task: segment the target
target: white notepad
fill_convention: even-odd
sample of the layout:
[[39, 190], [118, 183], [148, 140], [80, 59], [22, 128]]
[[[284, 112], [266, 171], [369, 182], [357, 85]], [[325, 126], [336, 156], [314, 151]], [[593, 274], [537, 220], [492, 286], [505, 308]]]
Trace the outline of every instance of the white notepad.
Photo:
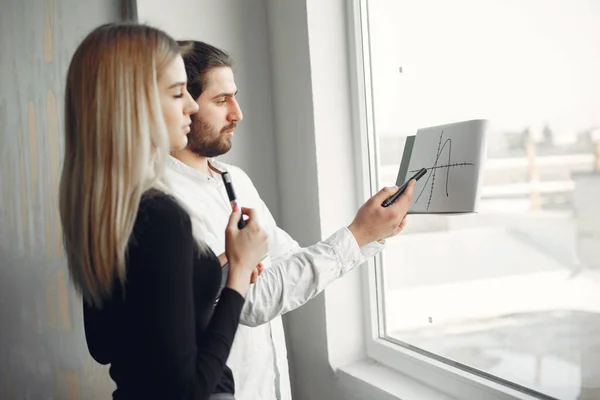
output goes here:
[[410, 208], [408, 213], [415, 214], [469, 213], [477, 212], [480, 195], [480, 191], [487, 149], [486, 145], [487, 127], [487, 120], [471, 120], [419, 129], [416, 134], [407, 138], [396, 184], [400, 186], [407, 179], [422, 168], [426, 168], [427, 172], [417, 183]]

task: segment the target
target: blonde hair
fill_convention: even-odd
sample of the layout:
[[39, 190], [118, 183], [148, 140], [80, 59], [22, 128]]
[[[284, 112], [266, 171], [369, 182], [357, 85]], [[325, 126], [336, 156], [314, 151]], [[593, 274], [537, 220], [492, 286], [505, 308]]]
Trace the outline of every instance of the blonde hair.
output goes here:
[[70, 275], [75, 286], [88, 304], [101, 308], [104, 300], [109, 299], [116, 278], [124, 285], [126, 251], [143, 193], [150, 188], [167, 189], [163, 174], [166, 158], [169, 153], [169, 140], [160, 105], [157, 82], [162, 72], [179, 53], [177, 43], [165, 33], [149, 26], [128, 23], [103, 25], [91, 32], [78, 47], [69, 66], [65, 95], [65, 154], [60, 186], [60, 213]]

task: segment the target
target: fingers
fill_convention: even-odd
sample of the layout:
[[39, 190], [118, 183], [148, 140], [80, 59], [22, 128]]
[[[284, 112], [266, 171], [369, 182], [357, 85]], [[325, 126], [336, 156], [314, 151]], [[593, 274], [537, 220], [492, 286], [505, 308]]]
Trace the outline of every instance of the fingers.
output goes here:
[[406, 211], [410, 205], [416, 184], [416, 180], [412, 179], [407, 186], [407, 187], [403, 193], [398, 199], [392, 206], [396, 205], [396, 208], [401, 208], [406, 210], [403, 212], [407, 212]]
[[247, 219], [245, 219], [246, 225], [250, 225], [254, 227], [259, 227], [259, 224], [256, 223], [260, 220], [259, 219], [258, 214], [255, 209], [243, 207], [241, 209], [241, 213], [246, 216], [247, 216]]
[[394, 231], [389, 234], [389, 235], [385, 237], [385, 239], [394, 237], [401, 233], [406, 227], [407, 223], [407, 219], [408, 218], [404, 217], [401, 222], [394, 230]]
[[398, 186], [392, 186], [388, 187], [385, 187], [382, 189], [371, 198], [379, 203], [381, 203], [386, 199], [392, 195], [398, 190]]
[[242, 219], [241, 211], [239, 205], [236, 203], [234, 206], [228, 222], [227, 229], [229, 231], [236, 232], [238, 229], [237, 224], [241, 217]]
[[259, 226], [257, 223], [257, 215], [256, 210], [251, 208], [241, 207], [236, 203], [235, 203], [227, 226], [226, 231], [233, 232], [238, 232], [239, 230], [238, 224], [240, 220], [246, 216], [249, 218], [245, 219], [244, 218], [245, 226], [250, 224], [255, 231]]
[[263, 264], [260, 262], [259, 262], [252, 272], [250, 282], [251, 284], [255, 283], [258, 277], [262, 274], [263, 268]]
[[398, 225], [390, 236], [391, 237], [395, 236], [402, 232], [404, 228], [403, 229], [402, 223], [399, 225]]
[[[391, 186], [389, 187], [385, 187], [378, 192], [377, 194], [372, 197], [373, 201], [382, 202], [389, 197], [396, 193], [399, 188], [396, 186]], [[416, 180], [412, 179], [409, 183], [401, 196], [400, 196], [399, 200], [394, 203], [406, 203], [406, 202], [410, 203], [414, 190], [416, 184]]]
[[404, 230], [405, 229], [407, 224], [407, 220], [406, 215], [402, 220], [399, 226], [400, 230], [400, 232]]
[[403, 194], [409, 197], [412, 198], [415, 186], [416, 186], [417, 181], [414, 179], [412, 179], [409, 183], [408, 187], [407, 188]]
[[398, 226], [394, 231], [389, 237], [393, 237], [398, 235], [398, 234], [402, 232], [402, 230], [401, 226]]
[[256, 212], [254, 209], [245, 207], [241, 207], [241, 213], [249, 217], [249, 219], [255, 218], [256, 214]]

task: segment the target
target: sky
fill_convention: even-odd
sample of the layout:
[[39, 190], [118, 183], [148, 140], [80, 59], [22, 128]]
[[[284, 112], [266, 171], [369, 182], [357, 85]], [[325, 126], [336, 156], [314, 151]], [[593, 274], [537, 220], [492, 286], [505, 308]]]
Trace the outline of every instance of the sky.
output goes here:
[[451, 2], [440, 0], [369, 0], [369, 29], [376, 129], [379, 135], [389, 136], [414, 134], [417, 128], [468, 119], [485, 118], [491, 120], [491, 132], [520, 131], [529, 126], [534, 136], [539, 136], [545, 124], [550, 126], [558, 142], [567, 142], [575, 139], [574, 132], [600, 126], [600, 23], [600, 2], [593, 0], [455, 0]]

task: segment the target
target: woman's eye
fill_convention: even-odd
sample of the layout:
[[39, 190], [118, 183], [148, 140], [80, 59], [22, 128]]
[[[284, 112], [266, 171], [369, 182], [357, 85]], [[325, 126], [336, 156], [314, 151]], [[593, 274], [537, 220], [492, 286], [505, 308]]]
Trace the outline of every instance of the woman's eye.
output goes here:
[[183, 93], [178, 94], [174, 95], [175, 98], [182, 98], [183, 97]]

